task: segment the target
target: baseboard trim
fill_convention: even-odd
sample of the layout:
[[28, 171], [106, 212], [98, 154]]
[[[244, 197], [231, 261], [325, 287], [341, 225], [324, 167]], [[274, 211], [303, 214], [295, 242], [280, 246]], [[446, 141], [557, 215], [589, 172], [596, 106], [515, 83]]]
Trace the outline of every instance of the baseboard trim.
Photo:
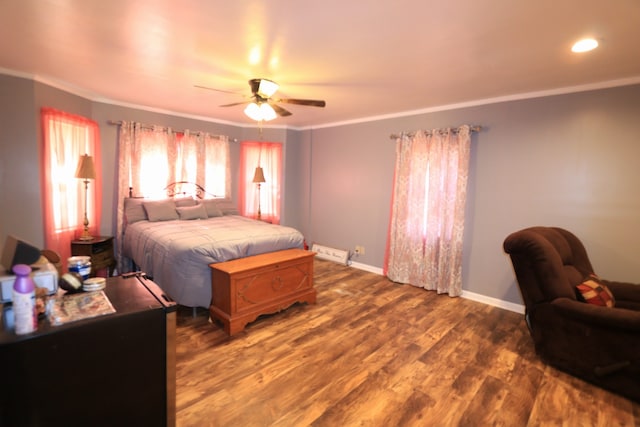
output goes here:
[[525, 308], [523, 305], [510, 302], [467, 291], [463, 290], [461, 297], [467, 299], [475, 301], [507, 310], [521, 314], [524, 314]]
[[[525, 310], [524, 305], [510, 302], [468, 291], [463, 290], [461, 297], [467, 299], [503, 309], [521, 314], [524, 314]], [[376, 274], [383, 275], [383, 271], [381, 268], [372, 266], [365, 264], [351, 261], [350, 265], [351, 267]]]
[[383, 275], [383, 269], [365, 264], [351, 261], [349, 265], [354, 268], [355, 268], [376, 274]]

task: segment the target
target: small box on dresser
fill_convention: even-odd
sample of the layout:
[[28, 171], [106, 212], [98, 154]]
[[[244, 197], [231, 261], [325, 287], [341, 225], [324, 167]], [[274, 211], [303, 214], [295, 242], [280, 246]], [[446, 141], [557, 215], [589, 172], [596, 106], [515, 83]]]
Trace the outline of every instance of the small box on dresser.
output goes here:
[[260, 315], [278, 312], [297, 302], [306, 302], [313, 305], [316, 301], [316, 291], [313, 286], [313, 261], [315, 253], [300, 249], [288, 249], [209, 265], [212, 271], [212, 302], [210, 308], [211, 317], [222, 322], [226, 332], [231, 335], [243, 330], [247, 323], [254, 321]]

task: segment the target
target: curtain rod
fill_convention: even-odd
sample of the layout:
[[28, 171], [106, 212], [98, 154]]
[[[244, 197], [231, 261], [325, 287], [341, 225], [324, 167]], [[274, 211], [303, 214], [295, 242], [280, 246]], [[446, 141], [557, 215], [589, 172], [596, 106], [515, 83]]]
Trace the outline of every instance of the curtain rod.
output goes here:
[[[147, 130], [152, 130], [155, 128], [159, 127], [163, 129], [169, 129], [169, 127], [161, 126], [157, 126], [145, 124], [140, 123], [141, 127], [141, 128]], [[114, 125], [121, 126], [123, 123], [122, 119], [118, 121], [110, 120], [108, 122], [109, 125]], [[172, 129], [173, 132], [178, 133], [185, 133], [185, 130], [174, 130]], [[213, 137], [225, 137], [229, 137], [225, 135], [210, 135]], [[239, 141], [235, 138], [230, 138], [228, 139], [232, 142], [237, 142]], [[205, 133], [203, 132], [195, 132], [198, 133]]]
[[[413, 131], [411, 132], [404, 132], [399, 135], [397, 134], [392, 134], [390, 135], [390, 139], [397, 139], [404, 135], [411, 137], [415, 136], [415, 134], [420, 131]], [[475, 126], [470, 126], [470, 132], [473, 133], [478, 132], [482, 130], [482, 127], [478, 125], [473, 125]], [[435, 132], [431, 130], [427, 131], [423, 131], [429, 136], [431, 135]], [[443, 128], [445, 129], [440, 129], [434, 131], [436, 132], [441, 132], [441, 131], [449, 129], [450, 128]], [[458, 128], [457, 128], [450, 129], [454, 132], [452, 133], [456, 133], [458, 132]]]

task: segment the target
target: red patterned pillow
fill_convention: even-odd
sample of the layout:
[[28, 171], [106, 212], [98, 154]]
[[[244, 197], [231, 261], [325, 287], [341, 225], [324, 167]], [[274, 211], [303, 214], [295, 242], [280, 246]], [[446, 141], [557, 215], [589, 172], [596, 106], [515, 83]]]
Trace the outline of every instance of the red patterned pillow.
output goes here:
[[586, 278], [584, 282], [576, 286], [576, 293], [579, 300], [595, 305], [607, 307], [615, 307], [615, 299], [609, 288], [601, 281], [597, 275], [591, 274]]

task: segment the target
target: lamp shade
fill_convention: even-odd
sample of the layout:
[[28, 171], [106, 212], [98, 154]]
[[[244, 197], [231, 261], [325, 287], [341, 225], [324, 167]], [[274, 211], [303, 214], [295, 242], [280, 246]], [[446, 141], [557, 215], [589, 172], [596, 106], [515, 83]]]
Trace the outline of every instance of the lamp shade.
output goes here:
[[266, 182], [263, 171], [263, 168], [261, 167], [256, 167], [252, 183], [262, 183]]
[[77, 168], [75, 174], [75, 178], [88, 179], [95, 179], [96, 174], [94, 166], [93, 157], [86, 154], [80, 157]]
[[270, 80], [266, 79], [261, 79], [258, 89], [258, 95], [264, 98], [269, 98], [278, 90], [279, 86], [278, 84]]
[[261, 103], [259, 104], [254, 102], [246, 106], [244, 111], [247, 116], [254, 120], [259, 121], [269, 121], [274, 119], [278, 116], [272, 106], [267, 103]]

